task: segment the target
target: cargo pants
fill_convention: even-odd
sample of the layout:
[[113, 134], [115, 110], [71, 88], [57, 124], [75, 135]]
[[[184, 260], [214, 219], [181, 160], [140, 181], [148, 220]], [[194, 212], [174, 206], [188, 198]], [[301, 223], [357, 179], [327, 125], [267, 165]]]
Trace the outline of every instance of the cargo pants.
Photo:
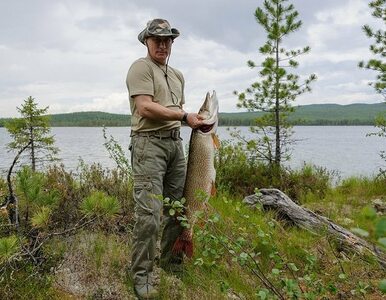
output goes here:
[[131, 161], [133, 173], [134, 184], [133, 195], [135, 203], [135, 223], [133, 231], [133, 243], [131, 269], [131, 273], [134, 283], [139, 285], [149, 282], [153, 268], [156, 251], [157, 240], [161, 227], [161, 218], [163, 231], [161, 241], [161, 247], [160, 266], [166, 266], [173, 264], [182, 264], [182, 256], [177, 256], [172, 254], [172, 248], [176, 239], [181, 233], [183, 228], [175, 219], [169, 215], [168, 208], [164, 208], [161, 200], [155, 196], [169, 197], [172, 200], [179, 200], [182, 198], [186, 172], [186, 163], [182, 143], [178, 133], [178, 137], [162, 137], [150, 135], [148, 136], [134, 134], [131, 139]]

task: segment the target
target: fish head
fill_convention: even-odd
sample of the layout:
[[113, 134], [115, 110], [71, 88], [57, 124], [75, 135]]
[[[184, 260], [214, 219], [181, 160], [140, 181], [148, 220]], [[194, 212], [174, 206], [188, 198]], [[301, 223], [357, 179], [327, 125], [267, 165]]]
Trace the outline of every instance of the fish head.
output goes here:
[[217, 96], [215, 91], [214, 90], [211, 96], [209, 92], [206, 95], [206, 96], [205, 100], [200, 109], [198, 113], [198, 114], [204, 118], [203, 122], [204, 124], [197, 128], [197, 131], [204, 134], [211, 134], [216, 132], [218, 124], [218, 112], [219, 108]]

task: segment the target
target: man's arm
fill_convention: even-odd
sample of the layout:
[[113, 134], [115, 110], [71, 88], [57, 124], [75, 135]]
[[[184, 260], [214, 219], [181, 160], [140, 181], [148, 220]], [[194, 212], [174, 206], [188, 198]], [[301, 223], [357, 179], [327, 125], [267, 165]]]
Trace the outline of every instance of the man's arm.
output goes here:
[[[181, 121], [185, 113], [183, 110], [179, 111], [172, 110], [157, 103], [152, 101], [152, 96], [148, 95], [138, 95], [133, 97], [138, 110], [139, 115], [145, 118], [158, 120]], [[187, 124], [192, 128], [196, 128], [203, 124], [203, 117], [195, 113], [189, 113], [187, 117]]]

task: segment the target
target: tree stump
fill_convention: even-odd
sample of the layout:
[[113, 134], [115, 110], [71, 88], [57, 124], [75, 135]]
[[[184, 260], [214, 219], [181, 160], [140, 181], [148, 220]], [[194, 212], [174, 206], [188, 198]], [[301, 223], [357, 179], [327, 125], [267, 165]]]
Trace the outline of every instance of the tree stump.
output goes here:
[[243, 202], [254, 207], [258, 202], [265, 209], [271, 209], [278, 212], [279, 216], [290, 222], [292, 224], [298, 226], [314, 233], [325, 233], [337, 240], [345, 251], [352, 251], [362, 256], [369, 253], [375, 257], [383, 268], [386, 268], [386, 254], [382, 249], [368, 242], [342, 227], [334, 223], [329, 219], [323, 216], [317, 214], [308, 209], [302, 207], [291, 200], [288, 196], [278, 189], [260, 189], [260, 194], [248, 196], [244, 198]]

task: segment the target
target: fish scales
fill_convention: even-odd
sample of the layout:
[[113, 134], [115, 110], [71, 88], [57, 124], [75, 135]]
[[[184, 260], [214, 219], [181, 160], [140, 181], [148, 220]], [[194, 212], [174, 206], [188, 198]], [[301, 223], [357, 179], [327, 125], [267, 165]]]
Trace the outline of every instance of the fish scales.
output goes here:
[[215, 134], [217, 129], [218, 121], [218, 102], [215, 91], [211, 95], [207, 93], [205, 100], [198, 113], [204, 118], [203, 125], [198, 128], [192, 130], [189, 146], [189, 154], [186, 178], [184, 190], [185, 206], [185, 216], [187, 217], [190, 227], [184, 229], [182, 233], [177, 239], [173, 248], [174, 253], [184, 252], [190, 258], [193, 254], [193, 228], [197, 218], [195, 213], [203, 209], [210, 196], [214, 194], [215, 188], [215, 180], [216, 172], [214, 166], [214, 162], [215, 148], [219, 147], [219, 142]]
[[214, 166], [214, 155], [215, 149], [211, 135], [203, 135], [197, 131], [193, 131], [191, 137], [191, 141], [189, 149], [188, 167], [184, 192], [184, 197], [186, 200], [186, 215], [192, 228], [195, 222], [194, 213], [202, 209], [205, 204], [205, 197], [203, 200], [203, 196], [210, 197], [215, 180], [216, 172]]

